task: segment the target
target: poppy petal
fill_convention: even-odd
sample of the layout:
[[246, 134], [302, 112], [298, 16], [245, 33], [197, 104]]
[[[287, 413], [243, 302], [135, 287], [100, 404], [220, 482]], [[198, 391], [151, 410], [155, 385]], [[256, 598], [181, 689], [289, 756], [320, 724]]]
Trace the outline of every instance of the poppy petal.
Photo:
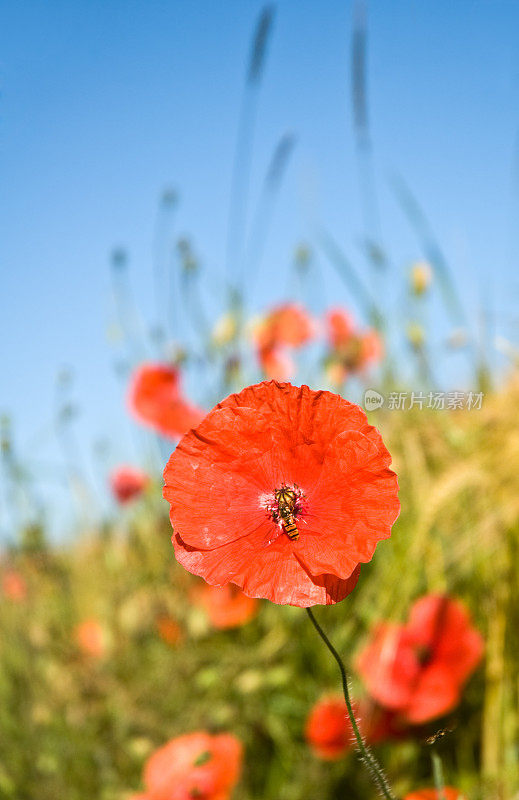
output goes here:
[[[230, 581], [236, 582], [249, 597], [267, 598], [276, 603], [304, 607], [316, 604], [333, 604], [343, 599], [354, 589], [360, 575], [360, 564], [345, 581], [331, 575], [311, 576], [290, 549], [290, 543], [281, 536], [267, 547], [258, 547], [253, 537], [247, 536], [211, 551], [203, 551], [186, 545], [178, 534], [173, 537], [176, 558], [187, 570], [204, 578], [209, 584], [222, 585]], [[276, 575], [276, 582], [272, 581], [273, 570]], [[280, 559], [280, 552], [286, 556]]]

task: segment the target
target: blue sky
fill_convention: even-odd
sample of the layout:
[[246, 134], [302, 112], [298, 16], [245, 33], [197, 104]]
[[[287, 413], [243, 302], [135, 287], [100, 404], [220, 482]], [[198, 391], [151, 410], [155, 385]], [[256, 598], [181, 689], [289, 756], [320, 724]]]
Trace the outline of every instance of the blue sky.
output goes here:
[[[153, 323], [152, 257], [158, 199], [164, 187], [175, 186], [181, 197], [174, 231], [192, 235], [209, 280], [219, 274], [225, 261], [230, 187], [238, 119], [251, 34], [263, 3], [250, 0], [169, 0], [87, 0], [7, 2], [0, 3], [0, 176], [1, 362], [0, 409], [13, 415], [21, 451], [55, 458], [49, 424], [52, 415], [57, 372], [64, 366], [73, 366], [76, 378], [74, 393], [81, 405], [77, 439], [87, 462], [93, 440], [110, 434], [114, 458], [137, 458], [130, 425], [121, 406], [122, 388], [115, 375], [106, 332], [113, 318], [108, 256], [113, 247], [123, 245], [129, 252], [133, 287], [146, 321]], [[451, 264], [474, 325], [482, 305], [493, 315], [497, 332], [513, 339], [517, 332], [517, 138], [519, 115], [519, 5], [501, 0], [462, 2], [397, 0], [372, 3], [369, 8], [369, 106], [383, 240], [395, 264], [391, 283], [422, 252], [390, 189], [391, 177], [401, 175], [418, 197]], [[311, 239], [322, 223], [363, 267], [358, 245], [363, 228], [350, 99], [350, 47], [353, 13], [352, 2], [279, 0], [259, 102], [254, 145], [250, 205], [253, 209], [273, 149], [283, 132], [292, 131], [298, 139], [278, 201], [262, 263], [262, 279], [254, 300], [258, 307], [283, 294], [295, 244]], [[324, 302], [351, 300], [332, 275], [324, 287]]]

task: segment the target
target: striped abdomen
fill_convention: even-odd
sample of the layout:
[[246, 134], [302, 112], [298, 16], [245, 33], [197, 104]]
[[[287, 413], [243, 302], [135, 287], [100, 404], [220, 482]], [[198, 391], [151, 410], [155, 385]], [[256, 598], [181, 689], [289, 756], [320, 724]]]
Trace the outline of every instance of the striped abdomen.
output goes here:
[[281, 521], [283, 528], [288, 537], [293, 541], [299, 540], [299, 532], [293, 516], [292, 514], [288, 514], [283, 516]]

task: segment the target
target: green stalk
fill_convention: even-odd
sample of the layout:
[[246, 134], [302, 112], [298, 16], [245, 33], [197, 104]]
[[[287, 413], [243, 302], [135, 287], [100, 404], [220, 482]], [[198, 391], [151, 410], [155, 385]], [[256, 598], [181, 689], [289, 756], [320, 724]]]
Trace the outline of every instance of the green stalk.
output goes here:
[[317, 632], [338, 664], [341, 675], [343, 692], [348, 714], [355, 737], [358, 749], [360, 751], [362, 759], [378, 789], [386, 800], [396, 800], [395, 796], [392, 791], [385, 776], [382, 768], [375, 757], [367, 747], [358, 726], [352, 707], [349, 692], [345, 667], [341, 658], [316, 619], [311, 609], [307, 606], [306, 610], [309, 617]]

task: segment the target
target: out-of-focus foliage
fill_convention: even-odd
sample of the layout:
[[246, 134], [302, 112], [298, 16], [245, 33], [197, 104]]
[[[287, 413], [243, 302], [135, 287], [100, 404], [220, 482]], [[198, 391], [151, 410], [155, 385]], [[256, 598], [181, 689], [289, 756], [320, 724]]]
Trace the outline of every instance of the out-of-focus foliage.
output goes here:
[[[245, 744], [245, 764], [235, 800], [292, 800], [372, 797], [372, 788], [353, 750], [337, 762], [320, 761], [304, 741], [305, 720], [313, 704], [325, 692], [339, 689], [336, 667], [301, 609], [261, 602], [257, 616], [240, 628], [213, 630], [203, 609], [195, 601], [198, 581], [175, 564], [166, 510], [158, 481], [131, 509], [101, 529], [85, 530], [81, 538], [61, 547], [50, 547], [41, 536], [36, 544], [17, 547], [5, 555], [1, 573], [10, 573], [0, 603], [0, 797], [18, 799], [122, 800], [141, 787], [141, 770], [148, 755], [171, 737], [197, 729], [231, 731]], [[519, 491], [519, 434], [514, 422], [519, 396], [519, 381], [513, 380], [500, 392], [486, 397], [481, 410], [431, 411], [378, 411], [371, 414], [393, 453], [401, 489], [402, 512], [390, 540], [380, 544], [373, 562], [363, 567], [356, 591], [339, 605], [315, 610], [351, 670], [353, 695], [360, 700], [364, 690], [353, 670], [354, 659], [372, 625], [382, 619], [404, 620], [412, 601], [427, 592], [447, 592], [465, 602], [486, 642], [486, 657], [464, 690], [462, 704], [449, 716], [420, 728], [412, 738], [376, 745], [377, 753], [400, 796], [419, 786], [432, 785], [429, 738], [440, 728], [450, 729], [433, 747], [442, 757], [446, 780], [473, 799], [511, 800], [518, 788], [517, 727]]]

